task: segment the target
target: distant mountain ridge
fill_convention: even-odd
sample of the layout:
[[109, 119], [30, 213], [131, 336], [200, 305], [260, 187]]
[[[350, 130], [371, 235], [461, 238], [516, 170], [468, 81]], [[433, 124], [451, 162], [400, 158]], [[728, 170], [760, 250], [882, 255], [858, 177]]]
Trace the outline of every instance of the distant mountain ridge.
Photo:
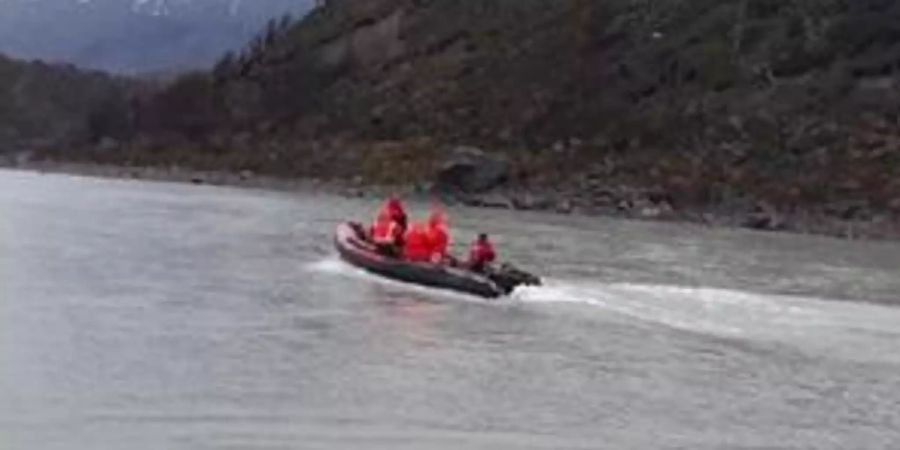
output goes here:
[[300, 16], [310, 9], [311, 0], [80, 0], [0, 0], [0, 52], [19, 58], [71, 63], [86, 68], [126, 73], [135, 73], [197, 68], [210, 65], [225, 51], [240, 47], [263, 28], [267, 21], [288, 14]]

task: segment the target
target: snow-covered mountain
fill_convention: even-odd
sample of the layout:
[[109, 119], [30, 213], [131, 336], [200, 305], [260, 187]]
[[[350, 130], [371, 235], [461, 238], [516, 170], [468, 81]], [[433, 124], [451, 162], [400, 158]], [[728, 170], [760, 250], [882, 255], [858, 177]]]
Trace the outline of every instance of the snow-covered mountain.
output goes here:
[[70, 62], [85, 67], [132, 73], [173, 70], [208, 65], [227, 50], [241, 47], [271, 19], [289, 13], [296, 17], [308, 11], [313, 0], [0, 0], [0, 52], [20, 58]]

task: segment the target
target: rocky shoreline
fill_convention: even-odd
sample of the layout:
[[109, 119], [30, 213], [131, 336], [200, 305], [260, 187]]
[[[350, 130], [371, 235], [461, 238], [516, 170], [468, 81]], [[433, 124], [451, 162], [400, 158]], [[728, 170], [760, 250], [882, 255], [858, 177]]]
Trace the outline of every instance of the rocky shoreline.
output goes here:
[[338, 183], [307, 179], [290, 179], [259, 175], [251, 172], [207, 171], [176, 167], [167, 168], [151, 166], [122, 166], [118, 165], [75, 162], [33, 161], [19, 164], [0, 164], [0, 168], [5, 169], [41, 173], [65, 174], [103, 178], [185, 183], [199, 185], [228, 186], [288, 191], [297, 190], [311, 191], [316, 190], [325, 193], [341, 194], [341, 187]]
[[[461, 202], [469, 206], [521, 210], [535, 210], [577, 215], [613, 217], [635, 220], [693, 223], [714, 227], [738, 228], [769, 232], [782, 232], [825, 236], [851, 240], [900, 240], [900, 219], [886, 215], [863, 216], [866, 218], [841, 218], [826, 212], [803, 211], [786, 213], [777, 211], [763, 202], [748, 207], [720, 206], [685, 208], [676, 208], [666, 201], [655, 199], [656, 194], [624, 187], [606, 190], [599, 200], [582, 201], [579, 193], [560, 191], [542, 194], [529, 192], [493, 193], [465, 198]], [[847, 211], [853, 210], [853, 206], [848, 206]]]
[[602, 186], [576, 191], [567, 188], [551, 189], [532, 189], [503, 186], [476, 193], [448, 190], [440, 185], [440, 181], [428, 186], [417, 185], [391, 186], [365, 184], [362, 179], [336, 180], [273, 177], [250, 172], [200, 171], [185, 168], [133, 167], [87, 163], [42, 161], [2, 164], [0, 168], [41, 173], [57, 173], [106, 178], [160, 181], [327, 194], [358, 198], [380, 198], [393, 191], [405, 196], [425, 198], [436, 195], [446, 202], [481, 208], [547, 212], [561, 214], [611, 217], [634, 220], [694, 223], [714, 227], [742, 228], [773, 232], [784, 232], [826, 236], [855, 240], [900, 240], [900, 217], [883, 214], [860, 213], [851, 205], [846, 208], [854, 214], [843, 217], [839, 215], [842, 211], [804, 211], [788, 213], [778, 212], [764, 204], [739, 207], [718, 205], [704, 208], [677, 208], [657, 193], [625, 186]]
[[[10, 62], [9, 66], [29, 73], [5, 82], [20, 101], [6, 134], [0, 125], [0, 166], [121, 178], [151, 179], [377, 197], [389, 190], [425, 197], [432, 195], [473, 207], [530, 210], [824, 235], [850, 239], [900, 239], [900, 74], [893, 49], [900, 41], [891, 18], [900, 12], [900, 2], [884, 2], [857, 10], [846, 5], [765, 6], [737, 16], [734, 2], [673, 2], [644, 10], [628, 2], [497, 2], [487, 9], [456, 1], [335, 0], [295, 23], [267, 30], [243, 50], [225, 55], [211, 70], [186, 73], [166, 83], [121, 80]], [[730, 39], [699, 29], [732, 30]], [[56, 95], [62, 79], [72, 97]], [[631, 26], [637, 13], [644, 25]]]

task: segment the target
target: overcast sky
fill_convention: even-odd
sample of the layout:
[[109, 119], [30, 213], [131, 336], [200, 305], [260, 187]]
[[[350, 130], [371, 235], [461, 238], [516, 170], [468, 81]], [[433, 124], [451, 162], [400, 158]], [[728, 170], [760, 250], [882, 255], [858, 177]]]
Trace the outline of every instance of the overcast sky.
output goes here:
[[144, 72], [197, 67], [210, 64], [227, 50], [241, 47], [272, 18], [290, 12], [296, 17], [308, 10], [312, 0], [0, 0], [0, 52], [24, 59], [41, 59], [59, 62], [70, 62], [81, 66], [121, 72]]

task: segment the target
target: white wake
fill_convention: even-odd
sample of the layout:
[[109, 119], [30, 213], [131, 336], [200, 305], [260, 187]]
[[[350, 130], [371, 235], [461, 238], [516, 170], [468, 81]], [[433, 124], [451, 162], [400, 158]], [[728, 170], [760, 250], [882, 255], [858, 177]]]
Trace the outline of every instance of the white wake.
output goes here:
[[[845, 300], [789, 295], [778, 295], [723, 288], [634, 283], [606, 283], [589, 280], [548, 279], [544, 286], [518, 288], [510, 298], [499, 301], [489, 301], [463, 294], [384, 279], [333, 258], [310, 263], [305, 269], [321, 273], [354, 278], [385, 286], [398, 293], [411, 292], [430, 298], [503, 305], [518, 304], [537, 306], [559, 304], [580, 305], [604, 321], [615, 318], [653, 323], [689, 332], [736, 338], [773, 340], [800, 343], [804, 347], [832, 352], [836, 348], [849, 357], [869, 359], [874, 355], [881, 361], [884, 356], [895, 355], [900, 341], [900, 308], [896, 308]], [[900, 360], [899, 355], [891, 357]]]
[[777, 295], [719, 288], [627, 283], [605, 283], [577, 280], [549, 280], [546, 286], [517, 290], [514, 297], [521, 302], [539, 304], [567, 303], [582, 304], [603, 313], [659, 324], [686, 331], [704, 333], [727, 337], [774, 340], [800, 343], [805, 347], [831, 352], [838, 351], [849, 357], [882, 360], [886, 357], [899, 360], [895, 350], [900, 343], [900, 309], [891, 307], [838, 299], [784, 295]]

